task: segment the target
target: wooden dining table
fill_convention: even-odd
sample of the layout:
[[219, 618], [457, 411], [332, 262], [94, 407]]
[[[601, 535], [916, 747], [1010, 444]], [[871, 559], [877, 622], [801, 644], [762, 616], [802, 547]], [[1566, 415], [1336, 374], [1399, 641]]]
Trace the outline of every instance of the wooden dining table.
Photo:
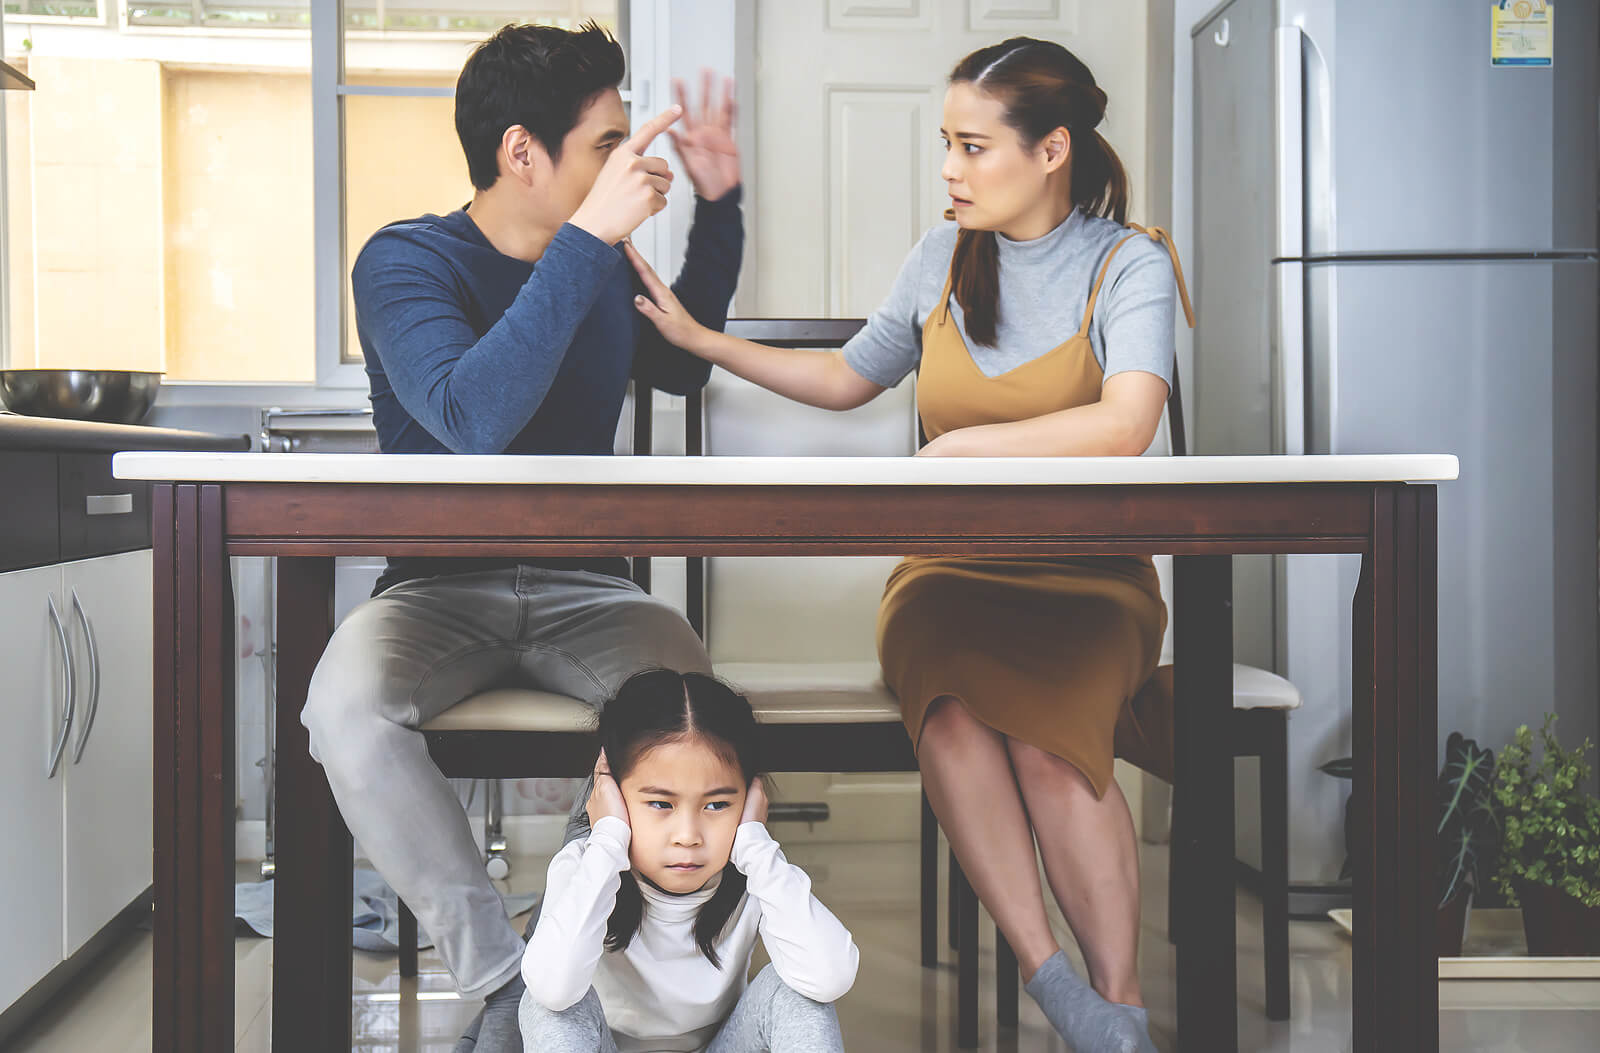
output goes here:
[[234, 1045], [235, 659], [230, 556], [276, 557], [278, 582], [276, 901], [272, 1018], [273, 1049], [300, 1052], [350, 1049], [352, 844], [299, 719], [312, 672], [332, 631], [335, 556], [1087, 555], [1174, 554], [1176, 786], [1183, 807], [1184, 929], [1176, 947], [1179, 1048], [1211, 1052], [1238, 1048], [1232, 746], [1232, 556], [1263, 553], [1357, 553], [1362, 567], [1353, 598], [1353, 1049], [1420, 1053], [1438, 1050], [1433, 811], [1437, 745], [1437, 488], [1459, 471], [1453, 455], [1131, 458], [782, 458], [133, 453], [115, 457], [118, 477], [153, 481], [155, 722], [153, 1048], [169, 1053], [217, 1053]]

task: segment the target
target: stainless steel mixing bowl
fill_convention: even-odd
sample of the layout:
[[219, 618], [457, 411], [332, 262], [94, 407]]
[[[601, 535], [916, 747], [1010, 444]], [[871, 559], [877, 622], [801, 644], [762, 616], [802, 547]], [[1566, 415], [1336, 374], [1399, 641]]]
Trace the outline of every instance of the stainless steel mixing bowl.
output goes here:
[[137, 424], [147, 415], [156, 397], [162, 374], [157, 372], [111, 370], [13, 369], [0, 371], [0, 402], [14, 412], [25, 415], [128, 424]]

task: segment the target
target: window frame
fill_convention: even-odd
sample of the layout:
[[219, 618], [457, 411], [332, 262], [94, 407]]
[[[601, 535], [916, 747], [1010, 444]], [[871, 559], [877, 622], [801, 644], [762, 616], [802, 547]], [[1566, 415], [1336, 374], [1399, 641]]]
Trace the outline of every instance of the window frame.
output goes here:
[[[352, 321], [348, 316], [345, 100], [353, 96], [432, 98], [453, 96], [452, 89], [417, 85], [354, 85], [347, 83], [345, 53], [347, 39], [379, 38], [395, 34], [366, 30], [345, 30], [345, 0], [310, 0], [309, 9], [313, 202], [313, 328], [315, 379], [309, 383], [169, 379], [162, 385], [157, 405], [181, 407], [250, 404], [292, 408], [318, 406], [343, 407], [364, 404], [369, 386], [363, 363], [345, 358]], [[629, 52], [628, 77], [621, 92], [635, 126], [664, 104], [666, 93], [655, 88], [666, 81], [656, 71], [670, 69], [666, 0], [617, 0], [617, 32]], [[99, 18], [7, 15], [0, 22], [0, 44], [7, 24], [97, 25], [147, 37], [186, 34], [277, 37], [303, 31], [292, 28], [142, 25], [128, 22], [128, 0], [97, 0]], [[671, 220], [665, 215], [647, 223], [633, 240], [658, 269], [667, 254]], [[7, 289], [0, 289], [0, 363], [9, 363], [11, 336]], [[407, 40], [469, 39], [473, 34], [406, 31]], [[0, 205], [5, 201], [9, 160], [0, 137]], [[643, 92], [642, 107], [631, 106], [637, 84]], [[0, 261], [6, 257], [6, 246], [0, 244]]]
[[45, 15], [26, 13], [3, 12], [4, 24], [31, 25], [111, 26], [126, 0], [93, 0], [97, 13], [93, 15], [75, 16]]

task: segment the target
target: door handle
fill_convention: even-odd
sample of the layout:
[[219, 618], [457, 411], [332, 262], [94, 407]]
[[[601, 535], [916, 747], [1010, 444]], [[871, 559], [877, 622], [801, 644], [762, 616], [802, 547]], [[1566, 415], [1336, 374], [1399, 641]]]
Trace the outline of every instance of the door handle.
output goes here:
[[133, 496], [130, 492], [120, 494], [94, 494], [85, 496], [85, 513], [89, 516], [130, 514], [133, 509]]
[[74, 751], [73, 760], [74, 766], [80, 762], [91, 733], [97, 715], [101, 681], [101, 675], [96, 642], [93, 631], [75, 588], [72, 591], [72, 606], [83, 630], [89, 652], [91, 679], [83, 729]]
[[66, 707], [59, 735], [49, 755], [47, 767], [47, 779], [54, 778], [69, 735], [75, 708], [75, 681], [71, 653], [64, 626], [52, 596], [47, 596], [48, 610], [61, 650], [63, 665], [63, 687], [66, 697]]
[[1297, 27], [1285, 26], [1276, 30], [1274, 64], [1276, 82], [1274, 102], [1276, 203], [1276, 256], [1298, 259], [1304, 252], [1304, 103], [1302, 33]]

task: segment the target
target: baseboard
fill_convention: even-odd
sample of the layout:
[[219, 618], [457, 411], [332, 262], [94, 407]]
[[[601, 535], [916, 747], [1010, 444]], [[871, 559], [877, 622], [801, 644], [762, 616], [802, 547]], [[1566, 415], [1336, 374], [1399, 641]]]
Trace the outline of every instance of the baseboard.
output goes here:
[[249, 862], [264, 859], [266, 855], [265, 843], [266, 837], [265, 831], [266, 825], [264, 820], [236, 820], [235, 825], [235, 862]]
[[5, 1048], [7, 1042], [48, 1007], [76, 979], [130, 930], [149, 921], [152, 908], [152, 891], [146, 890], [85, 943], [77, 952], [57, 965], [11, 1005], [0, 1012], [0, 1048]]
[[1335, 909], [1347, 909], [1352, 906], [1353, 894], [1350, 885], [1290, 882], [1288, 893], [1288, 915], [1293, 920], [1328, 921], [1327, 911]]
[[[543, 814], [539, 815], [517, 815], [505, 816], [502, 821], [502, 831], [507, 841], [510, 855], [553, 855], [560, 850], [568, 818], [566, 814]], [[474, 838], [482, 849], [482, 825], [481, 821], [474, 826]]]

